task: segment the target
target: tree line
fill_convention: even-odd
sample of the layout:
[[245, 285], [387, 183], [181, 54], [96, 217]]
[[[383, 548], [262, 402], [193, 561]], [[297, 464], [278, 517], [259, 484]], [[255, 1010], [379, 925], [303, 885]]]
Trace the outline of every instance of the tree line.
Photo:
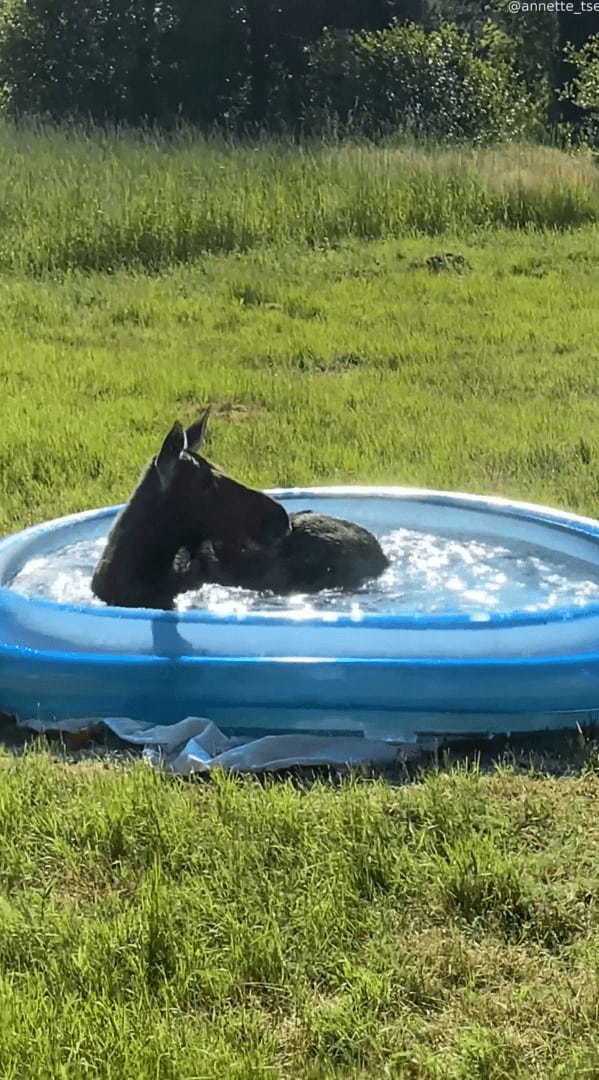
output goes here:
[[11, 116], [36, 115], [58, 120], [84, 118], [98, 122], [169, 125], [183, 120], [206, 128], [306, 132], [330, 129], [376, 134], [398, 130], [439, 137], [490, 138], [560, 123], [580, 128], [593, 122], [599, 109], [599, 13], [554, 12], [555, 5], [538, 3], [535, 10], [512, 14], [508, 0], [94, 0], [0, 0], [0, 103]]

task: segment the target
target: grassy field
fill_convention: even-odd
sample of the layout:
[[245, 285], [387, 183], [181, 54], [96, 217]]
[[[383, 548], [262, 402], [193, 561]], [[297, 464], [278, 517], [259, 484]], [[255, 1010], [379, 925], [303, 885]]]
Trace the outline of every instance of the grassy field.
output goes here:
[[77, 269], [108, 271], [136, 265], [152, 271], [205, 254], [244, 251], [267, 245], [295, 243], [326, 247], [349, 238], [380, 239], [401, 234], [437, 235], [498, 227], [526, 228], [531, 226], [561, 229], [599, 222], [599, 177], [590, 154], [567, 155], [556, 149], [522, 146], [475, 150], [453, 150], [316, 144], [301, 148], [283, 142], [241, 146], [215, 139], [201, 141], [195, 133], [182, 131], [172, 139], [127, 133], [86, 136], [47, 129], [17, 131], [0, 125], [0, 270], [39, 274]]
[[569, 781], [501, 770], [491, 778], [467, 771], [429, 772], [425, 780], [402, 789], [366, 780], [299, 788], [286, 783], [238, 782], [218, 777], [210, 784], [173, 783], [141, 766], [123, 769], [61, 765], [40, 753], [3, 762], [0, 790], [0, 1075], [8, 1080], [100, 1077], [178, 1080], [273, 1077], [402, 1077], [441, 1080], [597, 1077], [598, 1069], [599, 844], [596, 759]]
[[[0, 418], [0, 527], [6, 530], [55, 514], [124, 499], [174, 419], [191, 419], [210, 401], [214, 408], [209, 454], [233, 474], [259, 485], [331, 482], [387, 482], [523, 496], [590, 513], [598, 509], [599, 401], [597, 310], [599, 275], [599, 230], [594, 226], [573, 232], [527, 234], [490, 232], [474, 238], [407, 238], [367, 243], [354, 241], [315, 251], [284, 247], [228, 256], [210, 256], [155, 276], [126, 272], [38, 281], [17, 276], [0, 278], [0, 332], [2, 339]], [[426, 257], [448, 250], [465, 255], [470, 271], [431, 273], [424, 264]]]
[[[589, 159], [527, 148], [449, 153], [355, 147], [298, 152], [266, 145], [254, 149], [119, 137], [89, 138], [0, 131], [4, 167], [0, 179], [0, 530], [8, 531], [52, 515], [125, 499], [171, 423], [214, 406], [209, 455], [239, 478], [261, 485], [333, 482], [413, 484], [529, 498], [599, 516], [599, 180]], [[363, 778], [341, 783], [174, 782], [140, 765], [69, 764], [38, 749], [22, 757], [0, 756], [0, 1072], [1, 1080], [334, 1078], [386, 1077], [431, 1080], [599, 1077], [598, 757], [574, 741], [567, 775], [552, 778], [516, 759], [491, 772], [435, 764], [403, 786]], [[434, 273], [426, 260], [443, 251], [461, 254], [465, 265]]]

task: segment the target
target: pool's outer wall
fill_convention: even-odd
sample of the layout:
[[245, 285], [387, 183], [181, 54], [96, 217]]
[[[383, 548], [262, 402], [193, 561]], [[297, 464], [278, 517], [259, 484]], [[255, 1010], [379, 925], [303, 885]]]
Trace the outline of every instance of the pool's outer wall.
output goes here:
[[[268, 731], [355, 732], [374, 738], [398, 739], [433, 734], [474, 735], [570, 727], [599, 721], [599, 635], [596, 628], [597, 613], [589, 612], [590, 648], [561, 655], [438, 657], [427, 656], [350, 658], [302, 656], [131, 655], [89, 651], [84, 653], [55, 648], [51, 639], [37, 647], [15, 641], [14, 618], [8, 641], [3, 634], [3, 597], [6, 611], [14, 605], [15, 593], [0, 589], [0, 706], [25, 718], [58, 719], [126, 715], [150, 723], [174, 722], [188, 715], [205, 715], [227, 730], [243, 734]], [[520, 516], [528, 514], [583, 534], [595, 544], [599, 535], [597, 522], [543, 508], [499, 500], [399, 489], [334, 489], [301, 491], [302, 498], [329, 493], [333, 496], [370, 495], [474, 500], [491, 508]], [[152, 619], [172, 626], [174, 617], [151, 614]], [[4, 545], [20, 541], [18, 536], [0, 542], [0, 565]], [[90, 515], [75, 515], [65, 521], [89, 520]], [[276, 493], [292, 499], [295, 492]], [[569, 621], [561, 623], [565, 635]]]
[[582, 726], [599, 721], [599, 656], [514, 662], [472, 661], [459, 666], [449, 661], [333, 660], [210, 658], [196, 660], [39, 653], [12, 653], [0, 646], [1, 705], [24, 718], [55, 719], [126, 715], [150, 723], [170, 723], [191, 715], [206, 716], [231, 733], [297, 731], [327, 734], [354, 732], [376, 739], [400, 739], [433, 734], [475, 735]]

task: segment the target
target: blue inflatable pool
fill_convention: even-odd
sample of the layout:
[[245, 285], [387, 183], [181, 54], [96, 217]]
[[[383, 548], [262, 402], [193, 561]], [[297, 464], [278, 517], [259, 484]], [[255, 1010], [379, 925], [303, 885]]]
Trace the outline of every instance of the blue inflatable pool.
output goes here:
[[[398, 740], [425, 734], [474, 735], [570, 727], [599, 720], [599, 600], [497, 611], [474, 602], [471, 610], [368, 611], [357, 605], [336, 612], [334, 598], [324, 610], [176, 611], [131, 610], [88, 604], [66, 604], [22, 594], [10, 586], [26, 562], [106, 534], [119, 507], [110, 507], [48, 522], [0, 540], [0, 707], [24, 718], [53, 719], [127, 716], [154, 723], [171, 723], [190, 715], [207, 716], [227, 732], [248, 735], [279, 732], [361, 733], [370, 738]], [[541, 553], [574, 560], [599, 582], [599, 522], [550, 509], [501, 499], [411, 489], [339, 487], [271, 491], [290, 510], [311, 508], [357, 521], [380, 535], [399, 528], [481, 538], [500, 543], [535, 545]]]

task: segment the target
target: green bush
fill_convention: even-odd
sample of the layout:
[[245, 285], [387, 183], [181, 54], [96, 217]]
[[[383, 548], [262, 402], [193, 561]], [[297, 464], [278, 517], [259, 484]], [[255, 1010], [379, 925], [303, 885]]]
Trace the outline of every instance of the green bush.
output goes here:
[[372, 136], [398, 130], [418, 136], [479, 141], [513, 136], [524, 132], [529, 103], [526, 91], [507, 61], [493, 64], [477, 56], [470, 37], [452, 25], [428, 32], [414, 25], [395, 25], [388, 29], [376, 32], [345, 33], [328, 32], [311, 51], [308, 80], [309, 116], [312, 124], [323, 125], [333, 121], [342, 131], [353, 130]]
[[599, 145], [599, 33], [591, 38], [578, 50], [570, 43], [564, 50], [565, 59], [575, 68], [575, 74], [570, 83], [566, 85], [562, 94], [563, 99], [571, 101], [583, 111], [584, 120], [581, 126], [583, 132], [595, 145]]

